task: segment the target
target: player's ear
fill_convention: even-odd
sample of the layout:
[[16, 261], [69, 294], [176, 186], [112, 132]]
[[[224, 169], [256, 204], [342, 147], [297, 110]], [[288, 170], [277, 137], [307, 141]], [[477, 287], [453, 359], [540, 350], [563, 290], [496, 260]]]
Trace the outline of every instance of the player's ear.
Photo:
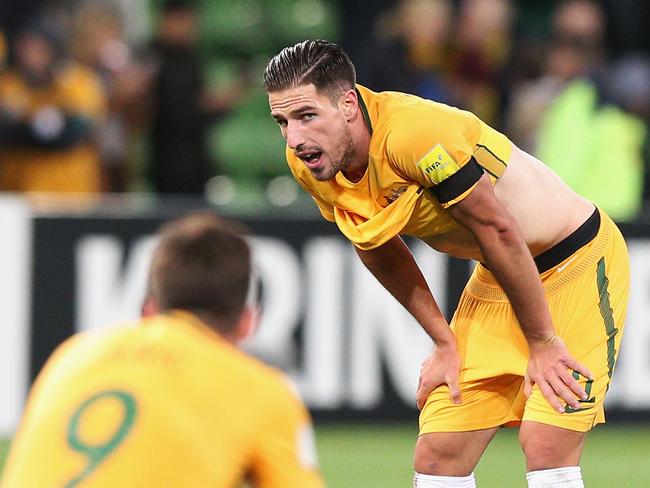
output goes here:
[[154, 298], [149, 294], [145, 299], [142, 305], [141, 312], [142, 317], [150, 317], [159, 314], [159, 307], [157, 303]]
[[246, 306], [243, 310], [237, 323], [233, 331], [232, 337], [235, 343], [238, 343], [250, 337], [256, 330], [259, 320], [259, 313], [257, 308], [253, 306]]
[[356, 90], [350, 89], [345, 92], [342, 96], [341, 101], [341, 108], [345, 119], [349, 122], [355, 119], [359, 111], [359, 105], [358, 96]]

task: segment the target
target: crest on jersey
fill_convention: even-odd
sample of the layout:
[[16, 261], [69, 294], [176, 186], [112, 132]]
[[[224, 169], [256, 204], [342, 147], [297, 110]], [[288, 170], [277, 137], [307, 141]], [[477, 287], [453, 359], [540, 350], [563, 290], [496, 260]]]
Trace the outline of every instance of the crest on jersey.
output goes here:
[[422, 171], [424, 173], [428, 180], [435, 184], [438, 184], [459, 170], [459, 166], [444, 148], [438, 143], [434, 148], [417, 163], [417, 165]]
[[389, 205], [399, 198], [407, 189], [409, 187], [406, 185], [402, 185], [396, 188], [392, 188], [387, 196], [384, 196], [387, 202], [387, 205]]

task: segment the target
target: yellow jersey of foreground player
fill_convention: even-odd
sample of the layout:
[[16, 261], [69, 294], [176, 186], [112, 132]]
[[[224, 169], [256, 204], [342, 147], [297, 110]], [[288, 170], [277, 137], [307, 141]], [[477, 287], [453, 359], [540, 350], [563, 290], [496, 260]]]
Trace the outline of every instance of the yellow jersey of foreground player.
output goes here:
[[145, 318], [133, 327], [121, 326], [82, 333], [71, 337], [55, 351], [38, 377], [30, 395], [24, 418], [10, 450], [2, 484], [3, 488], [87, 487], [126, 488], [234, 488], [246, 479], [259, 488], [321, 488], [323, 484], [317, 469], [312, 426], [308, 412], [283, 374], [250, 357], [192, 313], [179, 310], [169, 310], [164, 313]]

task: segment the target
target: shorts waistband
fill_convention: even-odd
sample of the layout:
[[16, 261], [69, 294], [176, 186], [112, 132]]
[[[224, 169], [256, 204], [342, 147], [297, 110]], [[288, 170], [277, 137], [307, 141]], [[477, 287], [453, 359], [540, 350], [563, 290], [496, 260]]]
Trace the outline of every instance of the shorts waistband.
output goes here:
[[601, 222], [600, 211], [596, 208], [589, 218], [577, 229], [572, 233], [561, 241], [534, 258], [537, 267], [540, 274], [558, 265], [581, 248], [590, 242], [597, 236]]
[[[595, 265], [598, 259], [603, 255], [606, 248], [612, 238], [615, 224], [597, 209], [576, 231], [565, 239], [540, 255], [540, 256], [549, 255], [548, 262], [555, 263], [541, 273], [544, 291], [547, 296], [555, 292], [578, 276], [589, 267]], [[482, 264], [478, 263], [476, 268], [465, 289], [469, 293], [480, 299], [495, 301], [508, 301], [507, 296], [496, 280], [493, 274]], [[588, 246], [581, 255], [581, 257], [573, 262], [561, 273], [553, 272], [554, 268], [572, 255], [586, 246]], [[594, 225], [596, 227], [596, 235], [591, 238], [587, 237], [592, 234]]]

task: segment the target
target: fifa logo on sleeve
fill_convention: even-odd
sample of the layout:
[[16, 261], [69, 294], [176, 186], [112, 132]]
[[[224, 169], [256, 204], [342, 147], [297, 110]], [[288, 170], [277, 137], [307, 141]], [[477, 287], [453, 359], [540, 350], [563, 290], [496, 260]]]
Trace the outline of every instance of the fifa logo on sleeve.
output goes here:
[[423, 172], [429, 181], [435, 184], [438, 184], [459, 170], [459, 167], [454, 160], [440, 144], [437, 144], [434, 148], [417, 163], [417, 165]]

